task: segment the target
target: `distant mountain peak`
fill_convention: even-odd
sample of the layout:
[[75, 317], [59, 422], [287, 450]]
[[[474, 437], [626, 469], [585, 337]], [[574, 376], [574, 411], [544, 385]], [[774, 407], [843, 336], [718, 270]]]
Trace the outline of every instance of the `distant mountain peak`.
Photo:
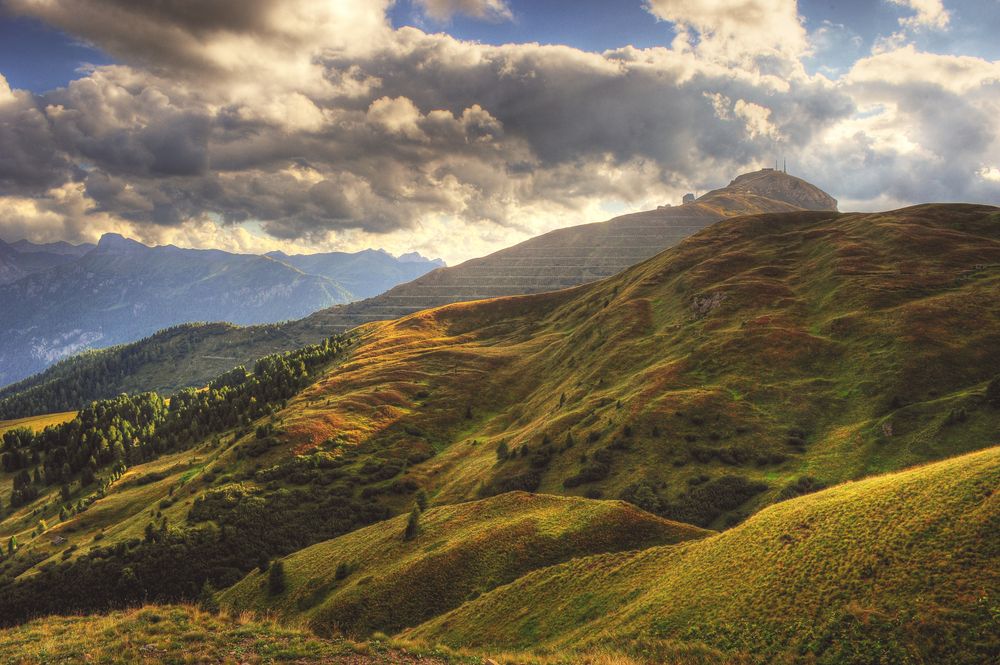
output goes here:
[[414, 252], [405, 253], [399, 256], [397, 260], [403, 263], [428, 263], [433, 264], [439, 267], [445, 267], [446, 265], [444, 261], [440, 258], [432, 259], [425, 257], [415, 250]]
[[132, 253], [149, 249], [147, 246], [135, 240], [127, 238], [117, 233], [105, 233], [100, 239], [97, 246], [96, 251], [108, 253], [112, 252], [117, 253]]

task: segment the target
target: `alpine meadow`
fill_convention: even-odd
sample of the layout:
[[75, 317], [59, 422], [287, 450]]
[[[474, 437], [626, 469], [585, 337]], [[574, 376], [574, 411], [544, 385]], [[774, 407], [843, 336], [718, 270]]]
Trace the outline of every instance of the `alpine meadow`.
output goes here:
[[1000, 664], [1000, 48], [1000, 13], [978, 0], [883, 0], [866, 4], [802, 0], [278, 0], [133, 3], [122, 0], [0, 0], [0, 664], [651, 665]]

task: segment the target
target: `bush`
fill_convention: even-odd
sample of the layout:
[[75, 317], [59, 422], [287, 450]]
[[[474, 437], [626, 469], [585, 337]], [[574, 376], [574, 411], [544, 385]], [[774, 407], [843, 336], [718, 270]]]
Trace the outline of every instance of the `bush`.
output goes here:
[[478, 492], [481, 497], [486, 497], [493, 496], [513, 491], [521, 491], [534, 492], [539, 486], [541, 482], [541, 476], [539, 472], [530, 469], [519, 472], [513, 473], [495, 478], [489, 483], [483, 486]]
[[751, 481], [741, 476], [727, 475], [693, 487], [675, 501], [664, 503], [659, 513], [668, 518], [701, 526], [707, 526], [723, 513], [738, 507], [755, 495], [767, 489], [767, 484]]
[[1000, 376], [995, 378], [988, 384], [985, 396], [988, 404], [995, 408], [1000, 408]]
[[777, 496], [777, 501], [782, 501], [800, 496], [821, 490], [825, 488], [826, 484], [819, 481], [815, 478], [810, 476], [804, 476], [799, 478], [794, 482], [788, 485], [781, 490]]
[[662, 507], [660, 498], [657, 494], [655, 489], [646, 482], [641, 481], [632, 484], [623, 489], [619, 496], [619, 498], [635, 505], [642, 509], [652, 513], [659, 513]]
[[269, 567], [268, 590], [270, 595], [275, 596], [283, 593], [286, 589], [286, 581], [283, 563], [281, 560], [277, 560]]
[[418, 534], [420, 529], [419, 522], [420, 513], [419, 508], [415, 506], [410, 513], [403, 536], [406, 541], [414, 539]]

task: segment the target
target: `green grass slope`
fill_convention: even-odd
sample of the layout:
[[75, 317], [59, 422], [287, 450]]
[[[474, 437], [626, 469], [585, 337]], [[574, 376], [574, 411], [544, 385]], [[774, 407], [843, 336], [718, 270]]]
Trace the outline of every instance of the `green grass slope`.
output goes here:
[[582, 648], [602, 642], [676, 640], [706, 643], [734, 654], [751, 654], [755, 662], [866, 663], [987, 663], [1000, 652], [1000, 475], [1000, 447], [934, 464], [844, 485], [772, 506], [733, 530], [682, 545], [580, 559], [532, 573], [407, 633], [408, 638], [468, 646]]
[[[516, 489], [626, 499], [668, 518], [720, 529], [777, 500], [847, 480], [899, 469], [996, 444], [1000, 410], [986, 403], [985, 391], [1000, 369], [1000, 210], [989, 206], [927, 205], [878, 214], [790, 213], [727, 219], [612, 279], [559, 292], [451, 305], [360, 329], [361, 343], [347, 362], [293, 399], [282, 413], [285, 446], [296, 451], [352, 451], [360, 470], [367, 463], [396, 468], [381, 487], [422, 486], [436, 503], [448, 503]], [[501, 443], [511, 454], [498, 462]]]
[[304, 631], [279, 626], [272, 622], [240, 617], [220, 617], [185, 606], [149, 606], [104, 616], [48, 618], [0, 632], [0, 663], [26, 665], [57, 663], [131, 664], [138, 663], [218, 663], [237, 665], [258, 665], [264, 663], [281, 663], [337, 665], [442, 665], [446, 663], [480, 663], [480, 659], [449, 657], [403, 650], [376, 643], [359, 644], [340, 640], [322, 640]]
[[421, 515], [419, 533], [411, 540], [403, 539], [408, 517], [404, 515], [298, 551], [283, 560], [288, 589], [275, 597], [268, 593], [268, 574], [257, 570], [222, 594], [221, 604], [231, 611], [275, 612], [282, 616], [308, 620], [311, 626], [322, 633], [366, 634], [376, 630], [392, 632], [423, 622], [501, 584], [505, 584], [534, 569], [590, 554], [636, 549], [700, 538], [712, 532], [658, 518], [623, 502], [598, 501], [514, 492], [485, 500], [430, 509]]

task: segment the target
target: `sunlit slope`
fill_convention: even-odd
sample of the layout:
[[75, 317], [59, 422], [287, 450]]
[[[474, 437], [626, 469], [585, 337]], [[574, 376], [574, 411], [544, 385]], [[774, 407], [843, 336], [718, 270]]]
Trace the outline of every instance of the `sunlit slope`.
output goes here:
[[277, 625], [269, 621], [246, 618], [221, 617], [186, 606], [148, 606], [142, 608], [103, 615], [56, 617], [40, 619], [19, 627], [0, 631], [0, 662], [27, 665], [56, 663], [95, 663], [99, 664], [140, 663], [260, 663], [291, 662], [300, 665], [368, 665], [404, 662], [409, 665], [440, 665], [471, 660], [408, 652], [376, 644], [357, 644], [341, 640], [321, 640], [305, 631]]
[[37, 432], [51, 425], [57, 425], [73, 419], [76, 414], [75, 410], [65, 412], [53, 413], [8, 420], [0, 420], [0, 436], [2, 436], [6, 431], [23, 427], [29, 428]]
[[1000, 537], [1000, 447], [923, 467], [848, 484], [770, 507], [733, 530], [679, 546], [580, 559], [535, 572], [483, 596], [408, 633], [409, 638], [469, 646], [582, 648], [602, 642], [634, 639], [698, 641], [736, 653], [753, 653], [752, 662], [785, 662], [785, 658], [818, 663], [986, 663], [1000, 653]]
[[[293, 399], [283, 412], [288, 444], [298, 451], [345, 446], [384, 461], [403, 460], [417, 451], [431, 459], [408, 467], [402, 477], [430, 490], [437, 504], [515, 489], [629, 498], [650, 510], [686, 522], [720, 527], [779, 497], [996, 444], [1000, 411], [984, 404], [986, 384], [1000, 373], [1000, 211], [984, 205], [927, 205], [880, 214], [791, 213], [726, 220], [613, 279], [561, 292], [458, 304], [363, 328], [362, 342], [349, 361]], [[498, 461], [501, 442], [510, 454]]]
[[516, 492], [478, 501], [430, 509], [420, 516], [418, 533], [410, 541], [404, 538], [408, 517], [404, 515], [301, 550], [283, 560], [289, 589], [278, 595], [268, 594], [268, 575], [257, 570], [222, 595], [222, 604], [233, 611], [249, 610], [275, 612], [285, 617], [304, 618], [319, 632], [343, 631], [362, 635], [375, 630], [393, 632], [419, 623], [460, 605], [466, 600], [538, 568], [588, 554], [636, 549], [704, 537], [710, 532], [655, 517], [625, 503], [539, 495]]

